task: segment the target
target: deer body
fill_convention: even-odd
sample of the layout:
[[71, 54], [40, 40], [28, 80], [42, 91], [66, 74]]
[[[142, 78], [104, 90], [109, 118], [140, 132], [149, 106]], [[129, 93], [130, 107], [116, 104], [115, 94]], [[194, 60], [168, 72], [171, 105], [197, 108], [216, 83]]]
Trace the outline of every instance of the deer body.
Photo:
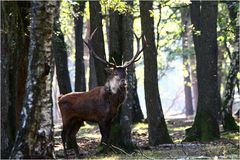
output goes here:
[[62, 95], [58, 98], [58, 102], [59, 106], [62, 116], [63, 127], [62, 134], [62, 140], [64, 149], [64, 153], [67, 158], [66, 145], [67, 142], [67, 148], [73, 148], [77, 156], [80, 157], [78, 147], [76, 140], [76, 135], [81, 126], [84, 121], [88, 121], [97, 122], [99, 126], [102, 137], [101, 139], [101, 143], [108, 144], [109, 132], [110, 132], [111, 124], [112, 119], [116, 116], [120, 106], [124, 101], [126, 93], [126, 68], [138, 60], [139, 60], [138, 55], [142, 52], [144, 47], [139, 51], [139, 44], [141, 37], [139, 39], [134, 32], [134, 34], [137, 40], [137, 53], [133, 56], [131, 60], [126, 62], [123, 66], [118, 66], [103, 59], [96, 54], [93, 49], [91, 41], [93, 36], [97, 29], [91, 34], [87, 44], [87, 42], [84, 43], [88, 46], [90, 52], [94, 57], [96, 59], [107, 65], [109, 75], [106, 82], [104, 86], [99, 86], [93, 89], [88, 92], [74, 92]]
[[101, 142], [107, 144], [108, 139], [112, 120], [116, 115], [120, 106], [124, 101], [126, 93], [126, 79], [125, 81], [126, 74], [124, 68], [118, 67], [112, 73], [109, 77], [105, 85], [97, 87], [93, 89], [88, 92], [74, 92], [63, 95], [59, 97], [58, 102], [62, 117], [63, 126], [62, 137], [64, 148], [65, 155], [67, 155], [65, 143], [67, 143], [69, 147], [74, 149], [77, 156], [81, 156], [79, 154], [78, 146], [76, 142], [76, 135], [82, 124], [84, 120], [85, 121], [97, 122], [99, 126], [102, 137]]
[[64, 123], [66, 123], [72, 119], [77, 119], [80, 121], [86, 121], [97, 122], [97, 123], [101, 121], [111, 121], [117, 113], [119, 107], [123, 102], [126, 94], [126, 90], [122, 88], [121, 90], [119, 89], [115, 94], [110, 91], [107, 87], [103, 86], [100, 86], [93, 89], [88, 92], [74, 92], [66, 94], [60, 97], [59, 98], [59, 105], [62, 115], [63, 124]]

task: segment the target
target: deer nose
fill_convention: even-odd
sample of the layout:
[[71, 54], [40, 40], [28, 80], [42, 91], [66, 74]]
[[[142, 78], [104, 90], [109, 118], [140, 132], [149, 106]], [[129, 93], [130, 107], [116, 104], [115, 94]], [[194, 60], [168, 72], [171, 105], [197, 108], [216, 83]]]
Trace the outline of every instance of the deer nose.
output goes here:
[[125, 79], [121, 79], [120, 84], [122, 86], [126, 86], [127, 83]]

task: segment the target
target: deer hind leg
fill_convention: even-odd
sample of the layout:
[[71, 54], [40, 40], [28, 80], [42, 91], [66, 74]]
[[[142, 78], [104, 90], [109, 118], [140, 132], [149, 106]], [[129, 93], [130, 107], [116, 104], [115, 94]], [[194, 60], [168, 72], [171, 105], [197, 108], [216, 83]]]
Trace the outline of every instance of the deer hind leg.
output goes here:
[[80, 128], [83, 124], [83, 122], [81, 121], [74, 121], [72, 125], [71, 129], [69, 133], [69, 136], [71, 145], [73, 148], [77, 157], [79, 158], [80, 156], [78, 145], [76, 139], [76, 135]]
[[71, 129], [73, 126], [72, 120], [68, 120], [67, 122], [66, 120], [63, 124], [63, 128], [61, 136], [62, 136], [62, 140], [64, 151], [65, 158], [68, 158], [68, 149], [70, 149], [72, 145], [71, 144], [70, 137], [69, 137], [71, 130]]
[[68, 158], [66, 144], [66, 137], [67, 139], [66, 135], [67, 137], [68, 126], [67, 125], [63, 125], [62, 135], [61, 133], [62, 140], [64, 151], [64, 155], [67, 160]]

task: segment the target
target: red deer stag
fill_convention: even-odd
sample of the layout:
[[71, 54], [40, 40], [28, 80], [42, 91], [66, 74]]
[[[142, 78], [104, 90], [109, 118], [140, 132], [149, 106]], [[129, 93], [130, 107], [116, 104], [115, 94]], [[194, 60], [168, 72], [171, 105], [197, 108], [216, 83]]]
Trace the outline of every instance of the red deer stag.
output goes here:
[[[87, 92], [74, 92], [59, 96], [58, 102], [62, 116], [63, 127], [62, 134], [62, 140], [64, 149], [64, 153], [67, 158], [67, 152], [66, 148], [70, 147], [73, 148], [77, 156], [80, 157], [78, 147], [76, 140], [76, 135], [81, 126], [84, 121], [88, 121], [97, 122], [99, 126], [102, 137], [100, 142], [107, 144], [112, 119], [115, 117], [118, 111], [119, 107], [123, 102], [125, 98], [126, 92], [126, 68], [132, 64], [140, 59], [139, 55], [143, 50], [146, 45], [146, 42], [143, 46], [141, 51], [139, 45], [142, 35], [139, 39], [135, 33], [134, 34], [137, 40], [137, 51], [135, 55], [132, 59], [128, 61], [122, 66], [118, 66], [103, 59], [97, 55], [93, 49], [92, 42], [92, 38], [97, 29], [95, 29], [88, 40], [88, 44], [86, 41], [85, 43], [89, 49], [90, 54], [96, 59], [107, 65], [107, 68], [110, 73], [104, 86], [99, 86]], [[67, 142], [67, 147], [65, 146]]]

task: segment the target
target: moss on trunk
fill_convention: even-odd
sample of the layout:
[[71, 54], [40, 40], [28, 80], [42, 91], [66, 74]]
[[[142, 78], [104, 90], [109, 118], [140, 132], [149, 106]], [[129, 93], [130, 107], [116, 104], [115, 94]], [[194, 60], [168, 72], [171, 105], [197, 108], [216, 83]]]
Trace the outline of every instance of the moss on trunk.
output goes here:
[[220, 138], [220, 135], [217, 122], [211, 114], [207, 112], [203, 111], [196, 116], [193, 126], [190, 128], [186, 129], [186, 136], [184, 140], [182, 141], [186, 142], [190, 142], [195, 141], [205, 142], [213, 140]]
[[223, 123], [223, 127], [224, 131], [239, 131], [240, 128], [239, 127], [236, 123], [235, 120], [230, 113], [226, 112], [225, 114], [224, 112]]
[[131, 141], [124, 141], [124, 139], [121, 133], [122, 133], [122, 129], [121, 125], [119, 121], [120, 121], [120, 117], [119, 115], [113, 120], [112, 125], [110, 132], [110, 134], [108, 142], [109, 146], [106, 148], [105, 146], [104, 150], [117, 152], [121, 153], [122, 151], [120, 149], [124, 150], [124, 151], [129, 153], [133, 152], [136, 148], [135, 144]]

